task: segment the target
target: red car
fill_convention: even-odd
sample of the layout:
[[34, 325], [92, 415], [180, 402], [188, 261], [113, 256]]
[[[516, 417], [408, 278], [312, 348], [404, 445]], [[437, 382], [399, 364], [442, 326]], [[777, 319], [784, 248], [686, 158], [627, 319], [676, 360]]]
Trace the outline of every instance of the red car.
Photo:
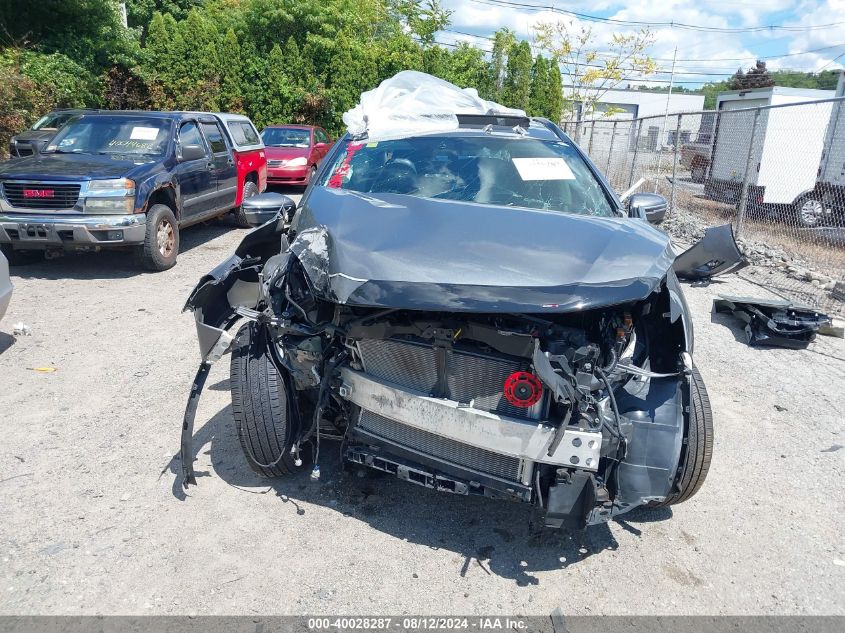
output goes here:
[[266, 189], [267, 179], [267, 159], [264, 145], [255, 127], [249, 118], [238, 114], [219, 113], [215, 115], [223, 124], [232, 148], [233, 158], [237, 171], [237, 188], [235, 206], [239, 207], [243, 199], [247, 198], [262, 192]]
[[273, 125], [265, 128], [261, 134], [266, 150], [268, 165], [268, 182], [275, 184], [298, 185], [307, 186], [315, 175], [319, 164], [328, 152], [332, 143], [327, 133], [320, 127], [301, 125]]

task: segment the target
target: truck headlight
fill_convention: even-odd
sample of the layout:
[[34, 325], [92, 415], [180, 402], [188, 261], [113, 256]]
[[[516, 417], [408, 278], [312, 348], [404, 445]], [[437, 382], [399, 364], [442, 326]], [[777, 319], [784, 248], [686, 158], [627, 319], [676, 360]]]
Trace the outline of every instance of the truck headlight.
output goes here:
[[126, 178], [117, 179], [108, 179], [92, 180], [87, 183], [87, 191], [85, 195], [85, 212], [111, 214], [134, 214], [135, 194], [135, 182]]
[[134, 211], [134, 205], [135, 201], [134, 196], [125, 196], [123, 197], [88, 197], [85, 201], [85, 212], [95, 213], [118, 214], [132, 214]]
[[298, 167], [305, 166], [308, 162], [306, 157], [298, 157], [290, 160], [286, 163], [286, 167]]
[[116, 179], [107, 179], [91, 180], [88, 184], [88, 192], [103, 192], [107, 191], [109, 196], [126, 195], [135, 195], [135, 183], [131, 179], [123, 178]]

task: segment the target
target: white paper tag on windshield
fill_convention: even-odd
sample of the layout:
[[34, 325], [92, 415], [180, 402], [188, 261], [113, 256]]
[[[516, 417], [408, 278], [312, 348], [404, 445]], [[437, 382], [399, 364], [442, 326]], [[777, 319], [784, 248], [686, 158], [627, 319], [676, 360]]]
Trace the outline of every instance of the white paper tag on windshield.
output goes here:
[[543, 157], [541, 158], [511, 158], [519, 174], [523, 181], [549, 180], [574, 180], [575, 176], [563, 158], [559, 157]]
[[143, 140], [150, 141], [155, 140], [159, 132], [159, 128], [151, 127], [140, 127], [133, 127], [130, 136], [130, 140]]

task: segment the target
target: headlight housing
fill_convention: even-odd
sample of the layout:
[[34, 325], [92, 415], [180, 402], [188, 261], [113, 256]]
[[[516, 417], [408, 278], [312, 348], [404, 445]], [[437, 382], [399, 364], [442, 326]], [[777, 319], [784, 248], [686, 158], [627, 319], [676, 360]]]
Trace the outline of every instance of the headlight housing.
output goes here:
[[119, 178], [117, 179], [97, 179], [89, 181], [88, 188], [88, 192], [103, 192], [108, 191], [108, 195], [134, 195], [135, 191], [135, 182], [127, 178]]
[[85, 200], [85, 212], [111, 214], [132, 214], [134, 211], [134, 196], [130, 197], [90, 197]]
[[135, 182], [126, 178], [118, 178], [116, 179], [106, 179], [92, 180], [88, 182], [84, 208], [86, 212], [108, 214], [133, 214], [135, 204]]
[[306, 157], [297, 157], [287, 161], [286, 166], [291, 167], [299, 167], [307, 165], [308, 161]]

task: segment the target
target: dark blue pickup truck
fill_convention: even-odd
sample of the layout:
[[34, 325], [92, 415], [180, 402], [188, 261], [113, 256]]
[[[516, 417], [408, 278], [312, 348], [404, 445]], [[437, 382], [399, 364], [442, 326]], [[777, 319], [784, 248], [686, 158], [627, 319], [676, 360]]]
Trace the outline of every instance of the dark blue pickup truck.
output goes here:
[[238, 191], [238, 175], [230, 141], [219, 119], [210, 113], [116, 112], [85, 113], [70, 120], [38, 155], [0, 164], [0, 248], [13, 265], [54, 252], [130, 247], [142, 265], [151, 270], [167, 270], [177, 262], [180, 228], [233, 211]]

